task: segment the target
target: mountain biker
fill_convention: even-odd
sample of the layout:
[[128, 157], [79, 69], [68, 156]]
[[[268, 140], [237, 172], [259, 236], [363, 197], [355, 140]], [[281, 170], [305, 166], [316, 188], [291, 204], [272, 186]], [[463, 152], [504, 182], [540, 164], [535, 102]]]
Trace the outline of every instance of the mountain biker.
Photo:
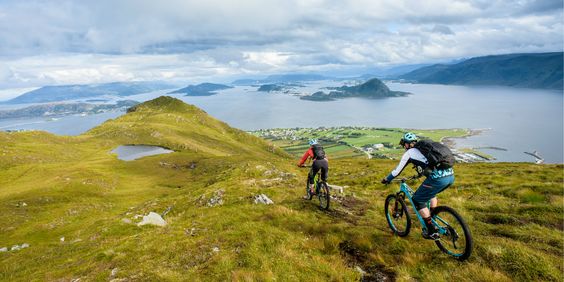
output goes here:
[[305, 162], [309, 159], [312, 159], [313, 161], [311, 169], [308, 175], [308, 179], [309, 187], [311, 194], [315, 194], [314, 183], [314, 179], [316, 174], [321, 170], [321, 180], [326, 182], [328, 174], [328, 161], [322, 146], [318, 143], [317, 139], [310, 139], [308, 142], [310, 146], [299, 161], [298, 166], [303, 167]]
[[[418, 139], [414, 133], [409, 132], [404, 134], [400, 142], [406, 151], [403, 155], [397, 167], [386, 177], [381, 180], [382, 184], [388, 184], [403, 171], [406, 166], [411, 163], [415, 166], [419, 174], [425, 170], [426, 178], [413, 195], [412, 200], [426, 224], [426, 229], [422, 234], [425, 239], [439, 240], [439, 234], [432, 222], [432, 215], [433, 209], [437, 206], [438, 202], [436, 195], [446, 189], [454, 183], [454, 172], [452, 168], [444, 169], [437, 169], [428, 167], [428, 163], [427, 159], [418, 149], [414, 147]], [[427, 208], [426, 203], [430, 201], [431, 211]]]

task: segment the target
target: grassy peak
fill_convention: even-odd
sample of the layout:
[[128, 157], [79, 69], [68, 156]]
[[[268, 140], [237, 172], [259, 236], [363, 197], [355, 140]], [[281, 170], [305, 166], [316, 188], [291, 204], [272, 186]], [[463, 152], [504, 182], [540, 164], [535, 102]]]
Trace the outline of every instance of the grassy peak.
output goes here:
[[175, 112], [198, 113], [204, 113], [206, 112], [200, 109], [195, 106], [184, 103], [182, 100], [168, 96], [160, 96], [160, 97], [144, 102], [132, 107], [127, 110], [128, 113], [135, 112], [144, 112], [146, 111], [151, 112], [155, 111], [162, 112]]

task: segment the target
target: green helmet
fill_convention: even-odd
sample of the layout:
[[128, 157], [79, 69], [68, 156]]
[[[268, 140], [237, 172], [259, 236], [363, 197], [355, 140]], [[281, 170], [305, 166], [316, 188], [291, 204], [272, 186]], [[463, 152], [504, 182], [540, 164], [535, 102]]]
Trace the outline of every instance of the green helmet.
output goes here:
[[402, 146], [407, 143], [417, 142], [417, 137], [414, 133], [410, 132], [406, 132], [400, 141], [400, 145], [402, 145]]

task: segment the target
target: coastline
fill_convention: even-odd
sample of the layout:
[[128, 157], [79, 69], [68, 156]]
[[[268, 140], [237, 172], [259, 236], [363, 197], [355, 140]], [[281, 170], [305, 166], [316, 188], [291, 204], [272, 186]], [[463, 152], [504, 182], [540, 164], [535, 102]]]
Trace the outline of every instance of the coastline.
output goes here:
[[[450, 148], [453, 152], [457, 161], [464, 162], [482, 162], [493, 161], [497, 159], [492, 156], [478, 150], [480, 148], [461, 148], [457, 147], [456, 139], [466, 139], [466, 138], [482, 134], [484, 132], [491, 130], [491, 128], [486, 128], [482, 129], [466, 129], [468, 134], [458, 137], [443, 137], [440, 141]], [[494, 149], [505, 150], [507, 149], [501, 148], [496, 148]]]

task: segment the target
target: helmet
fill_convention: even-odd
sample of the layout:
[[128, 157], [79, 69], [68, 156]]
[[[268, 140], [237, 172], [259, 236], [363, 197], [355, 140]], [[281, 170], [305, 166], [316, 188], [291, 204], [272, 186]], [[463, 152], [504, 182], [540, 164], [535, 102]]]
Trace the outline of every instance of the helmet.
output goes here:
[[400, 141], [400, 145], [402, 145], [402, 146], [407, 143], [417, 142], [417, 137], [414, 133], [410, 132], [406, 132], [408, 133], [405, 133], [403, 137], [402, 137]]
[[318, 144], [318, 140], [316, 139], [310, 139], [308, 142], [310, 146], [317, 144]]

